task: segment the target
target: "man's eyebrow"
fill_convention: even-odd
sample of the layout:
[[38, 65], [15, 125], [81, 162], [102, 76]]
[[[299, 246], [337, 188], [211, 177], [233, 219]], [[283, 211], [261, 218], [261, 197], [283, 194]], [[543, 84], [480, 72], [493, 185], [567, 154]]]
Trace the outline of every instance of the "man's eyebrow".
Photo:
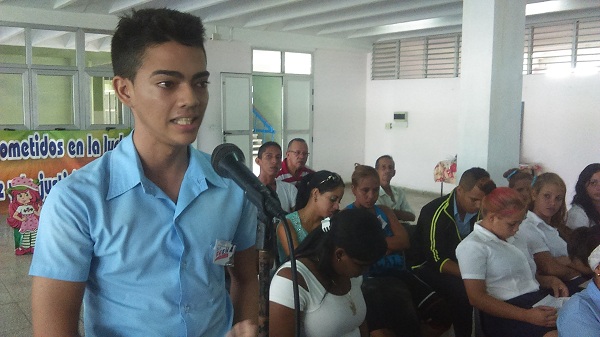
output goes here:
[[151, 73], [150, 77], [158, 75], [165, 75], [173, 77], [182, 78], [184, 77], [183, 74], [177, 71], [163, 70], [156, 70]]
[[205, 77], [209, 77], [210, 73], [209, 71], [203, 71], [198, 73], [193, 76], [193, 79], [196, 79]]
[[[163, 75], [179, 78], [183, 78], [184, 76], [181, 72], [168, 70], [157, 70], [153, 72], [152, 72], [150, 76]], [[203, 72], [196, 73], [193, 77], [193, 79], [201, 78], [203, 77], [207, 77], [211, 74], [207, 71], [201, 71]]]

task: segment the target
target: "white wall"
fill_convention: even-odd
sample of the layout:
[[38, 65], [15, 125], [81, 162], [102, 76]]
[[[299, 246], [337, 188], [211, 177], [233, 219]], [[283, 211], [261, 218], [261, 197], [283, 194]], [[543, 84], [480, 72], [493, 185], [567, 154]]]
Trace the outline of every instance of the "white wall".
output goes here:
[[[313, 131], [314, 137], [311, 152], [313, 169], [328, 169], [338, 173], [349, 182], [354, 162], [362, 162], [364, 157], [365, 123], [366, 72], [367, 51], [340, 51], [319, 49], [314, 52], [314, 100]], [[197, 142], [197, 147], [203, 151], [209, 153], [222, 142], [221, 90], [220, 72], [251, 73], [251, 47], [247, 42], [233, 41], [207, 41], [206, 45], [208, 69], [211, 73], [209, 89], [210, 99]]]
[[586, 165], [595, 162], [600, 162], [600, 73], [589, 76], [579, 76], [571, 74], [563, 77], [551, 77], [544, 75], [530, 75], [524, 77], [523, 85], [524, 115], [524, 129], [522, 155], [522, 161], [541, 163], [545, 171], [557, 172], [564, 180], [567, 186], [567, 204], [571, 203], [577, 177]]
[[221, 72], [251, 74], [251, 48], [249, 44], [237, 41], [229, 42], [208, 40], [205, 45], [205, 49], [207, 54], [207, 69], [210, 73], [209, 83], [209, 101], [197, 140], [197, 147], [201, 150], [210, 154], [216, 146], [222, 143], [223, 136], [222, 131], [221, 90]]
[[[457, 148], [456, 140], [458, 123], [457, 119], [460, 105], [460, 82], [458, 78], [444, 79], [384, 80], [367, 80], [367, 90], [365, 163], [374, 166], [376, 158], [384, 154], [391, 155], [395, 159], [397, 174], [391, 183], [413, 189], [439, 193], [440, 183], [434, 183], [433, 173], [434, 167], [439, 161], [453, 158], [456, 154]], [[391, 130], [385, 128], [385, 123], [393, 122], [394, 111], [408, 111], [408, 126], [404, 127], [394, 124]], [[448, 191], [454, 186], [448, 185], [443, 190]]]
[[[393, 183], [413, 189], [435, 192], [439, 192], [439, 183], [433, 183], [433, 168], [439, 160], [448, 159], [456, 153], [457, 147], [455, 141], [458, 115], [460, 111], [460, 88], [459, 79], [434, 79], [374, 81], [367, 79], [367, 111], [365, 160], [372, 163], [380, 154], [389, 153], [395, 158], [397, 170]], [[557, 78], [544, 75], [524, 75], [523, 85], [524, 117], [521, 162], [540, 163], [545, 171], [551, 171], [560, 175], [567, 185], [567, 203], [571, 202], [575, 183], [580, 172], [587, 164], [600, 161], [600, 74], [585, 77], [573, 75]], [[384, 123], [392, 121], [392, 111], [409, 111], [408, 128], [384, 130]], [[498, 185], [506, 185], [506, 181], [498, 181]], [[452, 185], [448, 185], [445, 191], [449, 191]]]
[[350, 52], [319, 49], [314, 52], [314, 85], [313, 148], [311, 153], [314, 169], [326, 169], [339, 173], [347, 184], [349, 181], [354, 168], [354, 163], [362, 163], [365, 157], [365, 112], [367, 61], [367, 52]]

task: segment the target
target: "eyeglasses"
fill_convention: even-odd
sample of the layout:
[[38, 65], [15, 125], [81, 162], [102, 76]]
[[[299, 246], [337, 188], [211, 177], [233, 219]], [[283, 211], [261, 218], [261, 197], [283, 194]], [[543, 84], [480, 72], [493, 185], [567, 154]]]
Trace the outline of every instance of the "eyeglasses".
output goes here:
[[299, 151], [287, 151], [291, 153], [292, 153], [297, 156], [303, 155], [304, 156], [308, 156], [309, 154], [309, 152]]
[[338, 174], [334, 173], [333, 173], [320, 182], [318, 185], [319, 186], [329, 181], [331, 181], [335, 183], [341, 181], [341, 177]]

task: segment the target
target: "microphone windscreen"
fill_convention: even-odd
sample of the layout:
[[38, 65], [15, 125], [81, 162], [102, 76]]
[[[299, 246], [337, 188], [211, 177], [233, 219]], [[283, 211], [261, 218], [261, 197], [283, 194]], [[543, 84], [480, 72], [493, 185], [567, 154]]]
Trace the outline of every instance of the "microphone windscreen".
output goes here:
[[[239, 147], [234, 144], [230, 143], [225, 143], [217, 146], [213, 151], [211, 158], [211, 164], [213, 168], [220, 176], [225, 177], [229, 177], [228, 172], [221, 164], [225, 160], [232, 160], [240, 162], [245, 164], [245, 157], [242, 151]], [[233, 159], [224, 159], [228, 157]]]

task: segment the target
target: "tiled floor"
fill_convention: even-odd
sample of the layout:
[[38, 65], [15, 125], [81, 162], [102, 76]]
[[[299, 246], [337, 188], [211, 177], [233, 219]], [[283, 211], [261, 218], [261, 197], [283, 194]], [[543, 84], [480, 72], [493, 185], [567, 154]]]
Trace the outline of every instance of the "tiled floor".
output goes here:
[[6, 224], [5, 216], [0, 215], [0, 336], [15, 337], [28, 336], [32, 336], [31, 317], [30, 291], [31, 287], [31, 280], [28, 275], [28, 271], [32, 255], [14, 256], [14, 250], [13, 229]]
[[[28, 275], [28, 271], [32, 255], [18, 256], [14, 256], [14, 251], [13, 230], [6, 223], [5, 216], [0, 215], [0, 336], [5, 337], [21, 337], [32, 336], [31, 313], [31, 306], [30, 299], [31, 289], [31, 279]], [[413, 209], [418, 213], [422, 206], [437, 196], [435, 193], [426, 193], [414, 191], [407, 191], [407, 198]], [[347, 187], [342, 204], [345, 205], [351, 203], [354, 199], [350, 189]]]

